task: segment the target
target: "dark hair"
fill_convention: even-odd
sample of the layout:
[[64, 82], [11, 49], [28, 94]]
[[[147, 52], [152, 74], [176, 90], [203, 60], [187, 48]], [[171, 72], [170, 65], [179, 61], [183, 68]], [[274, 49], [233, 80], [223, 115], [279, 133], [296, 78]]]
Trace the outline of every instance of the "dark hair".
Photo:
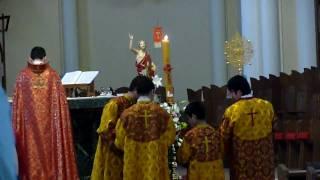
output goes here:
[[138, 75], [140, 76], [136, 76], [131, 82], [129, 89], [131, 91], [137, 90], [138, 95], [146, 95], [150, 93], [154, 88], [155, 90], [155, 85], [153, 83], [152, 79], [146, 76]]
[[42, 47], [37, 46], [33, 48], [32, 49], [30, 54], [30, 58], [34, 60], [35, 59], [42, 59], [46, 56], [46, 52], [44, 48]]
[[205, 119], [206, 115], [206, 110], [204, 104], [201, 102], [195, 101], [197, 102], [192, 102], [187, 105], [184, 112], [186, 112], [184, 113], [190, 117], [192, 117], [192, 113], [193, 114], [198, 118], [196, 119]]
[[247, 80], [242, 76], [238, 75], [237, 75], [233, 77], [228, 81], [227, 86], [228, 90], [232, 92], [233, 90], [233, 92], [237, 92], [239, 90], [241, 91], [242, 95], [247, 95], [251, 93], [251, 89], [249, 84]]
[[139, 80], [139, 76], [136, 76], [131, 82], [129, 86], [129, 91], [133, 91], [137, 89], [137, 85]]

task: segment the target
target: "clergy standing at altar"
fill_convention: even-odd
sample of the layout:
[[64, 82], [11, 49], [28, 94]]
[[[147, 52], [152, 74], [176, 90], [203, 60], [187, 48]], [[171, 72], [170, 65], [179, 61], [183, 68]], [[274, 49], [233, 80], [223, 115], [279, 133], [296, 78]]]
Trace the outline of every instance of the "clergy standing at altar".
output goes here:
[[71, 123], [68, 106], [63, 86], [62, 86], [59, 75], [50, 66], [47, 60], [45, 50], [41, 47], [34, 47], [31, 52], [27, 65], [19, 74], [16, 80], [15, 89], [13, 97], [13, 125], [16, 139], [16, 143], [19, 165], [19, 178], [23, 180], [46, 180], [50, 179], [69, 180], [74, 180], [79, 179], [78, 176], [74, 148]]
[[136, 89], [139, 84], [143, 78], [142, 76], [136, 76], [131, 82], [129, 88], [129, 92], [122, 96], [114, 98], [107, 103], [104, 108], [103, 111], [99, 128], [96, 130], [99, 136], [94, 162], [91, 178], [93, 180], [123, 180], [123, 175], [122, 173], [123, 169], [123, 152], [115, 148], [114, 144], [115, 136], [115, 127], [120, 116], [123, 111], [132, 105], [136, 103], [137, 97], [138, 97]]
[[168, 113], [157, 104], [152, 101], [155, 86], [150, 78], [144, 76], [144, 83], [137, 88], [137, 92], [139, 96], [137, 103], [124, 111], [117, 122], [116, 129], [116, 136], [115, 145], [120, 149], [124, 151], [124, 159], [123, 180], [141, 180], [145, 179], [160, 180], [169, 180], [168, 157], [168, 151], [169, 147], [174, 141], [176, 132], [173, 121]]
[[249, 84], [244, 77], [238, 75], [228, 80], [227, 87], [229, 93], [236, 101], [235, 103], [226, 109], [221, 127], [221, 134], [224, 140], [226, 155], [230, 160], [230, 176], [231, 180], [275, 180], [274, 168], [274, 159], [272, 126], [274, 119], [274, 111], [271, 103], [265, 100], [255, 98], [250, 95], [251, 91]]

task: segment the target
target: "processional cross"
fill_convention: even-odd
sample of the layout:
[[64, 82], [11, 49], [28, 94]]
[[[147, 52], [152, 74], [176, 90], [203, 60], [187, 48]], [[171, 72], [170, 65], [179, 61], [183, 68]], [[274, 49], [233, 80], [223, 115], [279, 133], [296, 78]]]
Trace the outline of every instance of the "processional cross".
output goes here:
[[[5, 57], [5, 32], [7, 32], [10, 19], [10, 16], [2, 14], [0, 17], [0, 22], [1, 22], [0, 26], [0, 30], [2, 37], [2, 39], [0, 45], [0, 79], [1, 77], [0, 82], [2, 83], [2, 87], [6, 90], [6, 64]], [[2, 64], [2, 68], [1, 66]]]

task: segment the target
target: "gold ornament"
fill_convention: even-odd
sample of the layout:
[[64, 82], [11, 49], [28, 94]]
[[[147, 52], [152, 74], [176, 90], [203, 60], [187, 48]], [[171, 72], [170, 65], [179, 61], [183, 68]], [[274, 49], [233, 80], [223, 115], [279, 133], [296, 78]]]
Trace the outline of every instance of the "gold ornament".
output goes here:
[[229, 41], [226, 41], [224, 47], [224, 54], [226, 59], [226, 63], [229, 64], [230, 64], [238, 69], [240, 75], [241, 74], [242, 74], [243, 69], [243, 65], [248, 64], [250, 64], [250, 61], [253, 55], [253, 49], [251, 41], [246, 39], [243, 37], [241, 37], [239, 33], [236, 33], [234, 37]]

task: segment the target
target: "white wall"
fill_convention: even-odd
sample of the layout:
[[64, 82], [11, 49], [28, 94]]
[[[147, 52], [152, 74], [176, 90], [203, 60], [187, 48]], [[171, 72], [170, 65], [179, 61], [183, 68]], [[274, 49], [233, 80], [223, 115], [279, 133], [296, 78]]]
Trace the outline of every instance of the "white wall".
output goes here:
[[55, 0], [29, 0], [25, 1], [17, 0], [0, 0], [0, 13], [10, 14], [11, 18], [8, 31], [6, 35], [6, 51], [7, 73], [7, 91], [9, 95], [11, 95], [15, 80], [18, 73], [22, 68], [26, 66], [26, 61], [33, 46], [43, 46], [46, 50], [51, 65], [59, 72], [62, 68], [61, 49], [62, 49], [61, 42], [59, 14], [59, 1]]
[[161, 49], [154, 49], [152, 46], [152, 28], [159, 23], [164, 29], [169, 36], [171, 43], [171, 62], [174, 69], [172, 73], [175, 92], [178, 99], [186, 99], [186, 88], [191, 88], [195, 89], [199, 88], [203, 85], [210, 85], [212, 81], [212, 69], [210, 33], [209, 18], [210, 13], [209, 4], [209, 0], [196, 1], [192, 0], [120, 0], [82, 0], [77, 2], [79, 3], [79, 19], [81, 62], [81, 66], [85, 69], [99, 70], [100, 72], [97, 82], [96, 88], [103, 86], [110, 86], [114, 87], [127, 86], [136, 73], [134, 65], [135, 57], [128, 49], [128, 32], [133, 33], [135, 42], [141, 39], [146, 40], [153, 60], [158, 67], [158, 73], [162, 76], [162, 62]]
[[[239, 0], [227, 0], [226, 2], [225, 0], [226, 11], [225, 9], [226, 15], [226, 38], [227, 40], [231, 40], [235, 35], [236, 33], [240, 33], [241, 35], [241, 1]], [[227, 67], [228, 67], [228, 74], [227, 79], [229, 79], [235, 75], [238, 74], [238, 69], [229, 64]]]
[[279, 3], [279, 8], [280, 30], [280, 39], [282, 66], [282, 71], [286, 73], [291, 73], [291, 70], [297, 70], [298, 68], [298, 55], [297, 51], [298, 45], [297, 47], [296, 16], [296, 6], [295, 1], [291, 0], [280, 0]]
[[[135, 57], [128, 49], [128, 32], [134, 33], [136, 42], [141, 39], [146, 40], [149, 45], [149, 51], [158, 68], [158, 72], [162, 77], [162, 62], [161, 49], [153, 49], [152, 44], [152, 28], [158, 24], [162, 26], [171, 40], [171, 60], [173, 67], [173, 82], [178, 99], [186, 99], [186, 88], [198, 89], [203, 85], [209, 85], [213, 80], [211, 52], [210, 0], [195, 1], [191, 0], [109, 0], [78, 0], [78, 29], [80, 66], [82, 70], [97, 70], [101, 71], [96, 83], [96, 88], [111, 86], [115, 88], [128, 85], [130, 81], [136, 74], [134, 64]], [[38, 45], [45, 47], [52, 66], [60, 73], [62, 73], [63, 61], [63, 50], [61, 14], [60, 0], [55, 1], [49, 0], [30, 0], [26, 1], [12, 0], [0, 0], [0, 13], [11, 14], [11, 20], [6, 38], [7, 46], [7, 84], [9, 96], [11, 94], [16, 75], [26, 64], [26, 60], [32, 47]], [[296, 8], [295, 1], [289, 0], [279, 0], [279, 7], [282, 68], [284, 72], [290, 73], [292, 69], [298, 69], [298, 63], [296, 29]], [[236, 32], [240, 31], [241, 23], [240, 16], [240, 3], [235, 0], [226, 2], [226, 21], [227, 40]], [[229, 78], [235, 72], [229, 69]]]

